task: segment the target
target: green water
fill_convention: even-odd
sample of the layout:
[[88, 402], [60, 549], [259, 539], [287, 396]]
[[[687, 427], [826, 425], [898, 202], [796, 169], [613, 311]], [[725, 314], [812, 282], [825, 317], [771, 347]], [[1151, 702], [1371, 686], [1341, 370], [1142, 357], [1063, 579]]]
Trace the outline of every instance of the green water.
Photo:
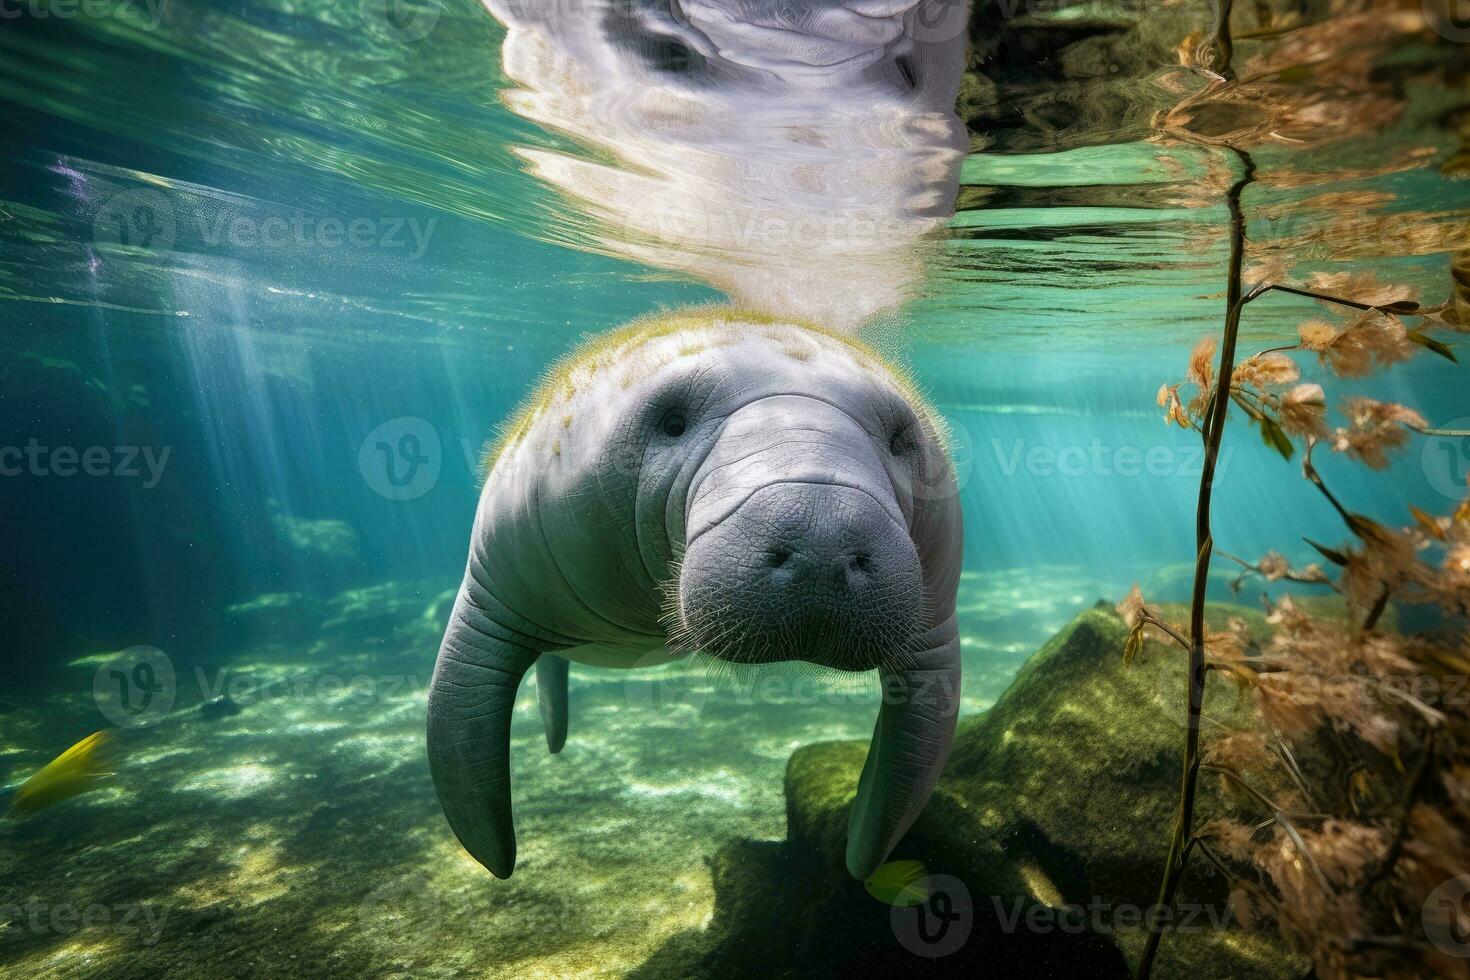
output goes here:
[[[495, 882], [460, 848], [439, 814], [423, 752], [424, 692], [463, 560], [479, 484], [478, 452], [547, 366], [581, 339], [652, 311], [721, 300], [706, 254], [673, 271], [628, 260], [588, 205], [532, 171], [526, 150], [621, 166], [593, 137], [545, 129], [507, 107], [502, 25], [468, 0], [409, 6], [172, 0], [67, 17], [44, 7], [0, 24], [0, 147], [0, 445], [36, 449], [44, 463], [0, 480], [7, 549], [0, 575], [7, 685], [0, 689], [0, 780], [10, 789], [75, 740], [108, 724], [93, 685], [115, 650], [161, 649], [175, 675], [172, 707], [126, 737], [126, 761], [107, 786], [0, 829], [0, 973], [17, 976], [622, 976], [675, 936], [708, 925], [715, 904], [707, 858], [731, 839], [784, 839], [783, 771], [793, 749], [822, 740], [867, 738], [878, 691], [805, 673], [715, 679], [677, 666], [652, 676], [574, 668], [572, 736], [560, 757], [546, 755], [529, 683], [516, 709], [512, 750], [521, 856], [514, 878]], [[1160, 602], [1186, 598], [1193, 558], [1198, 438], [1161, 424], [1153, 392], [1180, 377], [1195, 339], [1220, 330], [1231, 158], [1216, 147], [1159, 140], [1150, 120], [1178, 100], [1161, 47], [1088, 73], [1059, 54], [1027, 54], [1023, 34], [1136, 23], [1136, 11], [1090, 3], [1005, 24], [1016, 79], [970, 122], [954, 217], [929, 240], [906, 302], [879, 315], [874, 333], [905, 363], [953, 430], [967, 532], [959, 615], [964, 648], [963, 716], [993, 705], [1028, 656], [1079, 612], [1140, 582]], [[1436, 303], [1450, 295], [1450, 257], [1470, 247], [1470, 193], [1444, 167], [1462, 147], [1451, 109], [1464, 103], [1462, 46], [1412, 30], [1369, 46], [1395, 109], [1343, 140], [1265, 140], [1246, 199], [1251, 248], [1289, 257], [1300, 275], [1365, 268]], [[1226, 441], [1214, 538], [1234, 554], [1315, 558], [1302, 536], [1337, 541], [1341, 527], [1296, 471], [1243, 426]], [[1470, 472], [1466, 439], [1419, 440], [1384, 474], [1324, 458], [1321, 470], [1354, 508], [1401, 523], [1406, 502], [1444, 512]], [[1428, 353], [1382, 377], [1333, 388], [1410, 403], [1438, 426], [1466, 428], [1470, 403], [1461, 369]], [[1250, 307], [1241, 335], [1248, 351], [1281, 343], [1321, 307], [1307, 299], [1273, 296]], [[430, 473], [404, 491], [370, 446], [414, 432]], [[67, 475], [55, 447], [106, 449], [106, 476]], [[241, 709], [216, 718], [197, 706], [222, 693]], [[1342, 84], [1342, 113], [1369, 115]]]

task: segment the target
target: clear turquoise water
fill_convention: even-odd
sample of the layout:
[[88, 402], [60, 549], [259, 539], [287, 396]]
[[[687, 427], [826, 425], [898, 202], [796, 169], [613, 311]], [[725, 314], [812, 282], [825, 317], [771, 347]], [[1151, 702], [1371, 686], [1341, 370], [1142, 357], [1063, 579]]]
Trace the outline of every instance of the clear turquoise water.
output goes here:
[[[142, 743], [119, 782], [0, 838], [0, 902], [150, 901], [173, 917], [155, 944], [116, 930], [0, 931], [0, 963], [25, 975], [139, 975], [159, 966], [226, 969], [233, 959], [280, 971], [297, 955], [328, 970], [449, 974], [460, 969], [626, 972], [674, 929], [699, 926], [712, 901], [700, 857], [731, 836], [782, 837], [781, 770], [792, 748], [820, 738], [866, 736], [874, 704], [842, 690], [811, 705], [693, 678], [675, 681], [676, 705], [663, 711], [625, 678], [576, 673], [574, 738], [555, 768], [542, 754], [529, 692], [514, 730], [525, 868], [493, 895], [441, 823], [422, 763], [422, 701], [449, 590], [458, 582], [478, 485], [478, 450], [546, 366], [582, 338], [653, 310], [721, 299], [697, 274], [673, 275], [603, 254], [582, 211], [526, 170], [514, 147], [577, 152], [574, 141], [522, 120], [501, 103], [500, 26], [475, 4], [446, 2], [425, 38], [402, 44], [372, 8], [173, 0], [156, 30], [132, 16], [27, 19], [0, 29], [5, 169], [0, 182], [0, 417], [7, 446], [146, 447], [170, 453], [154, 486], [144, 472], [91, 479], [47, 473], [0, 480], [9, 541], [2, 579], [9, 690], [0, 691], [0, 777], [9, 786], [101, 722], [90, 685], [107, 652], [142, 644], [165, 650], [182, 678], [178, 706]], [[1139, 581], [1153, 598], [1177, 601], [1187, 593], [1199, 462], [1193, 435], [1162, 426], [1152, 397], [1222, 315], [1225, 210], [1201, 152], [1097, 135], [1094, 144], [970, 156], [960, 181], [992, 201], [957, 215], [917, 299], [886, 319], [883, 330], [955, 431], [968, 536], [960, 623], [967, 642], [965, 712], [984, 710], [1034, 649], [1078, 611]], [[1411, 91], [1406, 116], [1374, 142], [1303, 157], [1268, 150], [1262, 166], [1322, 172], [1304, 186], [1251, 189], [1253, 240], [1296, 234], [1292, 221], [1371, 220], [1355, 252], [1306, 246], [1302, 268], [1332, 271], [1351, 258], [1439, 300], [1448, 290], [1448, 257], [1467, 229], [1466, 187], [1437, 170], [1456, 138], [1429, 124], [1444, 98]], [[1313, 558], [1301, 535], [1333, 542], [1340, 529], [1288, 464], [1243, 428], [1228, 438], [1214, 531], [1222, 547], [1247, 557], [1278, 547], [1300, 562]], [[1324, 461], [1328, 481], [1358, 509], [1400, 522], [1407, 502], [1442, 512], [1470, 466], [1470, 445], [1444, 438], [1417, 444], [1386, 474]], [[1343, 388], [1410, 403], [1438, 425], [1465, 427], [1470, 404], [1459, 368], [1427, 355], [1387, 377]], [[1243, 343], [1249, 350], [1289, 336], [1313, 303], [1271, 298], [1250, 308]], [[185, 710], [215, 691], [195, 670], [250, 679], [243, 713], [207, 724]], [[429, 475], [406, 500], [375, 443], [416, 434]], [[361, 904], [381, 887], [406, 882], [431, 898], [385, 921]], [[1420, 146], [1439, 153], [1400, 171], [1355, 179], [1343, 170]], [[109, 222], [147, 206], [148, 248], [119, 248]], [[1326, 191], [1381, 194], [1376, 207], [1316, 208], [1302, 203]], [[321, 689], [324, 676], [369, 678], [367, 698]], [[1383, 230], [1440, 229], [1412, 248]], [[289, 922], [302, 931], [289, 944], [259, 940]]]

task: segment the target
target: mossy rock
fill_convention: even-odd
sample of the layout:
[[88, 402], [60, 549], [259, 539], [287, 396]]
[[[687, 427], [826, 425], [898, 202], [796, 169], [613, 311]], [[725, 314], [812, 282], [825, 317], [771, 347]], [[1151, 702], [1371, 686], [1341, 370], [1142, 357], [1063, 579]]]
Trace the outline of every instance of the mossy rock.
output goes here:
[[[801, 748], [790, 759], [785, 780], [789, 835], [785, 844], [744, 842], [728, 847], [713, 864], [718, 898], [714, 918], [704, 934], [684, 936], [648, 963], [641, 976], [711, 976], [717, 964], [774, 976], [847, 976], [875, 970], [950, 975], [1123, 977], [1135, 964], [1147, 934], [1133, 918], [1153, 906], [1176, 806], [1184, 738], [1185, 653], [1150, 641], [1131, 666], [1121, 660], [1127, 629], [1114, 611], [1101, 604], [1081, 614], [1030, 659], [992, 710], [961, 724], [948, 766], [926, 810], [892, 855], [893, 860], [915, 859], [966, 884], [975, 912], [971, 938], [958, 952], [925, 961], [897, 943], [887, 909], [847, 876], [843, 862], [847, 817], [867, 748], [862, 742], [825, 743]], [[1306, 966], [1272, 938], [1231, 927], [1224, 882], [1202, 862], [1194, 863], [1181, 885], [1176, 904], [1191, 920], [1163, 939], [1154, 976], [1299, 977]], [[1227, 679], [1210, 674], [1205, 707], [1210, 727], [1243, 727], [1251, 709]], [[1217, 628], [1239, 616], [1259, 638], [1269, 630], [1259, 611], [1224, 605], [1208, 610], [1207, 622]], [[1218, 814], [1230, 809], [1211, 781], [1201, 781], [1198, 814]], [[752, 946], [763, 951], [753, 964], [741, 958]]]

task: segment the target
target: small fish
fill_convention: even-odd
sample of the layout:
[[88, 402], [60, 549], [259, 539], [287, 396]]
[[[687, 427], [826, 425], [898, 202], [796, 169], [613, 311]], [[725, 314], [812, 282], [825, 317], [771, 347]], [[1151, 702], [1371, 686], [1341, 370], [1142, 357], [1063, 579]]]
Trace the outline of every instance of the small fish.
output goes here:
[[865, 888], [876, 899], [892, 906], [903, 907], [917, 906], [928, 901], [929, 890], [922, 880], [929, 874], [921, 862], [913, 860], [901, 860], [884, 864], [864, 882]]
[[112, 730], [102, 730], [76, 743], [32, 775], [17, 790], [10, 804], [10, 812], [15, 815], [27, 815], [96, 787], [100, 782], [113, 775], [110, 764], [114, 759], [111, 751]]

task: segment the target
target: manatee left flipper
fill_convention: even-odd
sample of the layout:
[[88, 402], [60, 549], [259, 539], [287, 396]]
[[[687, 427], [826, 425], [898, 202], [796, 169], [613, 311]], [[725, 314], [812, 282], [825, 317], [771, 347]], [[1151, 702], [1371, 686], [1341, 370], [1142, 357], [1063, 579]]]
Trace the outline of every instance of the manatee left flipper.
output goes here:
[[510, 726], [519, 682], [541, 653], [534, 641], [497, 623], [485, 610], [488, 599], [468, 576], [455, 605], [438, 656], [428, 698], [427, 748], [431, 773], [437, 795], [450, 826], [465, 849], [497, 877], [508, 878], [514, 868], [516, 853], [510, 786]]
[[538, 703], [548, 747], [551, 753], [559, 753], [566, 741], [569, 721], [569, 702], [568, 685], [569, 663], [566, 658], [545, 653], [538, 659], [536, 667]]
[[865, 881], [881, 866], [925, 806], [943, 768], [954, 733], [960, 693], [960, 644], [953, 616], [926, 636], [924, 650], [906, 653], [902, 669], [881, 668], [884, 698], [849, 818], [846, 864], [852, 877]]

